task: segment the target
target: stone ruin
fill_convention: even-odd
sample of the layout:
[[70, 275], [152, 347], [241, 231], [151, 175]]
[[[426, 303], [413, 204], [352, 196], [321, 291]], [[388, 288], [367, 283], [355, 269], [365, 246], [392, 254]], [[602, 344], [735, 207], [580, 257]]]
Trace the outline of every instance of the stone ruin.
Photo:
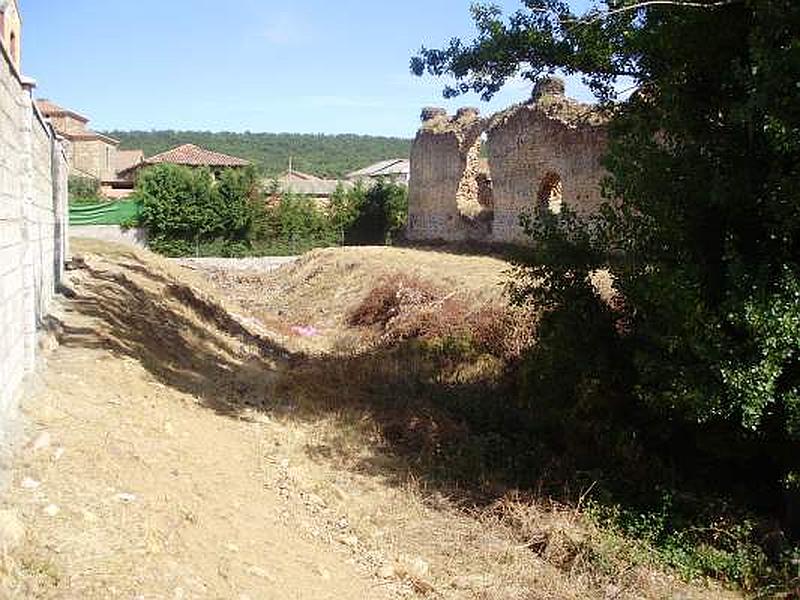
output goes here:
[[537, 85], [529, 102], [515, 106], [484, 119], [476, 108], [462, 108], [452, 117], [442, 108], [425, 108], [422, 112], [422, 125], [412, 146], [407, 237], [414, 241], [525, 243], [527, 239], [519, 222], [519, 215], [541, 209], [559, 213], [563, 203], [581, 213], [596, 211], [602, 201], [601, 183], [606, 174], [601, 162], [607, 146], [607, 117], [594, 106], [580, 103], [565, 96], [563, 80], [549, 77]]

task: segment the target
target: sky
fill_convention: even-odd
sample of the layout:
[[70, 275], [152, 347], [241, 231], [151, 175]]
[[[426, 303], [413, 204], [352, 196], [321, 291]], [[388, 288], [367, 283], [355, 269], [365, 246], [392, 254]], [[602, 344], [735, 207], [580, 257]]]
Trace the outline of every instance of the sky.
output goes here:
[[[523, 80], [512, 81], [489, 105], [473, 94], [448, 101], [442, 98], [443, 80], [415, 77], [409, 73], [409, 60], [421, 46], [441, 47], [452, 37], [470, 38], [475, 31], [469, 15], [469, 0], [290, 0], [74, 0], [19, 0], [23, 21], [22, 71], [39, 82], [36, 94], [88, 116], [95, 130], [184, 130], [315, 133], [350, 133], [412, 137], [418, 126], [422, 106], [479, 106], [485, 115], [530, 97], [531, 85]], [[567, 81], [567, 93], [584, 101], [592, 98], [578, 80]], [[495, 0], [507, 13], [520, 7], [520, 0]], [[581, 8], [587, 0], [573, 0], [572, 5]]]

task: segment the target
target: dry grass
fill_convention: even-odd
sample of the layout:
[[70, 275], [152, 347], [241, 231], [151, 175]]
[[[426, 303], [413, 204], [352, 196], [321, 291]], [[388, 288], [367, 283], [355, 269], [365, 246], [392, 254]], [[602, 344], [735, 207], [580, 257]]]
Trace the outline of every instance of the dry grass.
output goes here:
[[[440, 367], [410, 345], [363, 346], [339, 353], [345, 341], [363, 345], [366, 333], [347, 324], [356, 310], [394, 274], [401, 272], [422, 289], [425, 304], [449, 294], [465, 306], [502, 305], [499, 284], [508, 265], [499, 259], [402, 249], [317, 250], [279, 273], [238, 280], [212, 273], [208, 281], [148, 253], [94, 243], [74, 245], [88, 263], [76, 279], [78, 298], [67, 305], [67, 337], [52, 368], [52, 384], [40, 397], [35, 421], [66, 442], [68, 451], [61, 463], [25, 457], [14, 477], [38, 468], [48, 494], [60, 495], [61, 506], [85, 507], [101, 519], [89, 525], [78, 508], [63, 511], [71, 518], [47, 522], [38, 504], [15, 495], [35, 535], [6, 563], [8, 580], [21, 581], [37, 594], [21, 597], [99, 597], [113, 586], [121, 592], [143, 591], [154, 597], [173, 597], [178, 582], [191, 595], [195, 588], [173, 577], [205, 579], [207, 594], [236, 598], [244, 585], [262, 585], [261, 597], [281, 597], [269, 580], [254, 581], [237, 561], [263, 562], [271, 535], [287, 535], [272, 559], [288, 573], [319, 585], [318, 574], [304, 572], [306, 553], [332, 571], [327, 591], [343, 598], [411, 597], [500, 600], [547, 598], [718, 598], [730, 595], [718, 589], [688, 586], [654, 564], [647, 549], [591, 526], [578, 507], [555, 506], [546, 499], [490, 490], [494, 501], [478, 506], [463, 491], [428, 477], [420, 456], [436, 457], [442, 442], [470, 444], [470, 432], [416, 395], [421, 382], [442, 382]], [[446, 386], [495, 376], [503, 365], [447, 364]], [[108, 489], [138, 488], [143, 501], [129, 507], [108, 504]], [[285, 328], [310, 323], [324, 332], [319, 338], [293, 338]], [[373, 577], [366, 595], [352, 565]], [[220, 547], [235, 543], [240, 555], [232, 561]], [[382, 331], [388, 321], [378, 309], [370, 317]], [[324, 598], [317, 586], [296, 597]], [[387, 301], [377, 306], [393, 306], [390, 294], [377, 294]], [[69, 596], [69, 586], [90, 592]]]

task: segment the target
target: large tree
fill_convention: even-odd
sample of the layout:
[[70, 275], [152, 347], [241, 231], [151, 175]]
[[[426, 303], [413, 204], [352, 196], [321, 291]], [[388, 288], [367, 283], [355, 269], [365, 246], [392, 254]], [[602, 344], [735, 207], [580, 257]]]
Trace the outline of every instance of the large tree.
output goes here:
[[[506, 18], [497, 7], [477, 5], [471, 9], [479, 33], [471, 42], [454, 39], [441, 49], [423, 48], [411, 63], [413, 73], [451, 77], [445, 96], [475, 91], [488, 100], [514, 75], [534, 81], [551, 72], [580, 76], [613, 113], [607, 162], [609, 203], [588, 224], [567, 211], [561, 218], [542, 215], [528, 224], [538, 243], [516, 289], [518, 296], [548, 301], [557, 316], [571, 310], [577, 322], [591, 320], [592, 309], [616, 327], [614, 358], [624, 364], [608, 365], [587, 336], [588, 326], [572, 344], [585, 355], [585, 363], [569, 367], [573, 382], [558, 391], [587, 394], [601, 366], [625, 373], [614, 381], [615, 390], [671, 421], [724, 425], [769, 449], [770, 461], [763, 468], [783, 485], [797, 490], [800, 429], [800, 3], [795, 0], [610, 0], [580, 15], [560, 0], [524, 0], [522, 9]], [[622, 299], [611, 319], [596, 305], [588, 274], [598, 266], [610, 269]], [[555, 316], [542, 324], [544, 336], [547, 322], [562, 336], [570, 333]], [[637, 89], [628, 101], [621, 102], [617, 95], [623, 86]]]

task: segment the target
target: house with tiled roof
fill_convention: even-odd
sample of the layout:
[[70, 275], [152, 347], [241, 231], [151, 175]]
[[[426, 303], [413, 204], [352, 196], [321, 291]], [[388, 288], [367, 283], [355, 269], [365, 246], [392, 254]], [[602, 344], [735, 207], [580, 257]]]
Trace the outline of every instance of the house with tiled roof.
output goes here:
[[47, 99], [39, 99], [35, 102], [42, 115], [50, 121], [57, 132], [69, 142], [68, 157], [71, 176], [95, 179], [100, 182], [105, 189], [111, 189], [118, 180], [116, 166], [119, 141], [115, 139], [92, 130], [88, 128], [89, 119], [78, 112], [63, 107]]
[[177, 147], [142, 160], [120, 171], [119, 176], [130, 181], [134, 181], [138, 172], [145, 167], [160, 164], [171, 164], [192, 167], [205, 167], [216, 173], [229, 168], [243, 168], [251, 165], [250, 161], [222, 153], [209, 150], [193, 144], [184, 144]]
[[275, 186], [275, 194], [289, 193], [312, 199], [320, 203], [329, 200], [340, 186], [344, 189], [349, 189], [355, 186], [352, 181], [343, 181], [332, 179], [326, 179], [313, 175], [294, 170], [289, 170], [275, 179], [265, 181], [267, 188]]

